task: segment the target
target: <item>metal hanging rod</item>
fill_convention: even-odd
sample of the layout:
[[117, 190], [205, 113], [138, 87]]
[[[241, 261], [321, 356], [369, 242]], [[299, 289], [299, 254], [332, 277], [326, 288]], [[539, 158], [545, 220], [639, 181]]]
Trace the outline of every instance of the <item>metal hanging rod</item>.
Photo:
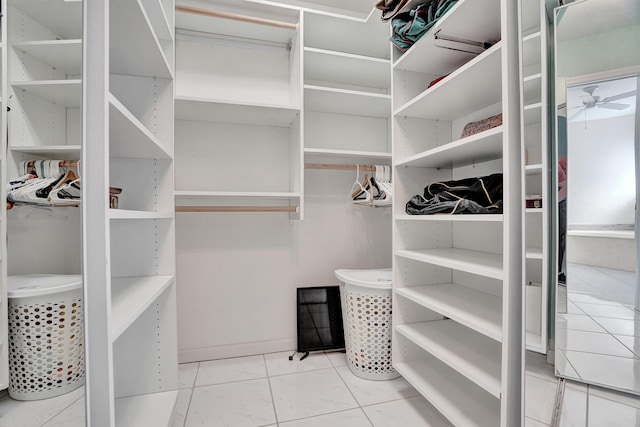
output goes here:
[[[59, 167], [77, 167], [78, 165], [78, 161], [73, 160], [61, 160], [59, 163]], [[30, 161], [27, 163], [27, 167], [34, 167], [35, 165], [35, 161]]]
[[286, 212], [295, 213], [299, 212], [299, 206], [175, 206], [175, 212]]
[[345, 170], [354, 171], [358, 169], [362, 171], [374, 171], [376, 170], [374, 165], [366, 165], [344, 164], [334, 164], [312, 163], [305, 163], [305, 169], [311, 169], [334, 170]]
[[174, 7], [176, 11], [212, 17], [235, 20], [238, 21], [287, 29], [293, 30], [297, 30], [297, 24], [261, 18], [254, 17], [243, 15], [217, 11], [187, 6], [178, 5]]

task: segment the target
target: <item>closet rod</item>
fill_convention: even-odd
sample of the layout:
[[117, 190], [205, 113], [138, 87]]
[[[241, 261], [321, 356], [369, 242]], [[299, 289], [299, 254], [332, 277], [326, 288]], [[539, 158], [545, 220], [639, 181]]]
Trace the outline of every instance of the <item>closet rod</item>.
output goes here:
[[314, 169], [333, 170], [337, 170], [354, 171], [358, 169], [362, 171], [374, 171], [376, 170], [374, 165], [366, 165], [344, 164], [334, 164], [312, 163], [305, 163], [305, 169]]
[[[64, 160], [59, 162], [59, 167], [77, 167], [78, 165], [78, 161]], [[34, 167], [35, 165], [35, 161], [30, 161], [27, 163], [27, 167]]]
[[201, 15], [245, 22], [287, 29], [296, 30], [297, 28], [297, 24], [290, 23], [279, 21], [236, 14], [205, 9], [188, 6], [178, 5], [174, 7], [176, 11]]
[[300, 210], [298, 206], [175, 206], [175, 212], [289, 212], [296, 213]]

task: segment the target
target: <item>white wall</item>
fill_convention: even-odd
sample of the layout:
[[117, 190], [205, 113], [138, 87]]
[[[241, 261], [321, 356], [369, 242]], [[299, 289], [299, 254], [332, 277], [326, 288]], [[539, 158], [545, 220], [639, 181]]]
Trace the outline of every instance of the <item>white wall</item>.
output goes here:
[[285, 213], [180, 213], [177, 217], [176, 233], [177, 247], [178, 331], [180, 358], [182, 362], [294, 349], [296, 345], [296, 288], [338, 283], [332, 272], [338, 268], [391, 268], [391, 209], [356, 206], [350, 203], [349, 193], [355, 178], [355, 172], [307, 170], [305, 174], [305, 221], [290, 221]]
[[586, 123], [580, 120], [568, 123], [568, 225], [592, 225], [635, 224], [635, 162], [634, 133], [635, 119], [634, 114], [620, 117], [600, 120], [591, 120]]

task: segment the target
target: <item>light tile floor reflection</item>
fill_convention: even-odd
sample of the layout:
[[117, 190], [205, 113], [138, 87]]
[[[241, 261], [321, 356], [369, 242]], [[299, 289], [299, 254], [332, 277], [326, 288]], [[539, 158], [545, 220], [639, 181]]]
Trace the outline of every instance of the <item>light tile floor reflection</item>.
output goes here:
[[[313, 354], [302, 362], [288, 362], [288, 352], [213, 361], [199, 362], [180, 365], [180, 391], [171, 427], [223, 426], [286, 427], [430, 427], [451, 425], [402, 378], [389, 381], [372, 382], [354, 377], [346, 366], [345, 355], [340, 353]], [[558, 417], [560, 427], [606, 426], [617, 427], [637, 426], [636, 420], [640, 420], [640, 399], [634, 396], [568, 381]], [[63, 396], [34, 402], [18, 402], [8, 398], [0, 399], [0, 427], [84, 427], [84, 407], [83, 388]], [[547, 427], [551, 425], [558, 383], [553, 367], [545, 362], [545, 356], [527, 351], [525, 383], [525, 427]], [[159, 427], [142, 425], [133, 427]]]
[[[559, 288], [556, 340], [559, 351], [557, 367], [564, 376], [593, 384], [605, 385], [618, 390], [640, 393], [640, 313], [634, 310], [635, 288], [635, 273], [587, 265], [570, 263], [567, 267], [567, 286]], [[566, 310], [566, 314], [560, 314], [562, 310]], [[560, 302], [566, 299], [566, 305]]]

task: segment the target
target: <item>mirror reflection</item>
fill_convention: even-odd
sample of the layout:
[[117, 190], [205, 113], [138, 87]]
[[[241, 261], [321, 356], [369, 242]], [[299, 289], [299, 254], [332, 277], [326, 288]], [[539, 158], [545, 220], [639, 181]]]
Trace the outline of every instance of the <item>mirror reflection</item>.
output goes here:
[[[640, 394], [640, 307], [638, 303], [638, 244], [637, 233], [638, 147], [639, 121], [637, 93], [640, 58], [637, 39], [640, 33], [640, 6], [635, 1], [622, 1], [613, 9], [609, 1], [591, 0], [556, 9], [555, 23], [556, 35], [556, 155], [558, 188], [556, 218], [558, 227], [557, 294], [555, 344], [556, 371], [559, 376], [629, 392]], [[598, 25], [584, 26], [590, 16], [599, 16]], [[591, 44], [591, 53], [586, 55], [586, 45]]]

